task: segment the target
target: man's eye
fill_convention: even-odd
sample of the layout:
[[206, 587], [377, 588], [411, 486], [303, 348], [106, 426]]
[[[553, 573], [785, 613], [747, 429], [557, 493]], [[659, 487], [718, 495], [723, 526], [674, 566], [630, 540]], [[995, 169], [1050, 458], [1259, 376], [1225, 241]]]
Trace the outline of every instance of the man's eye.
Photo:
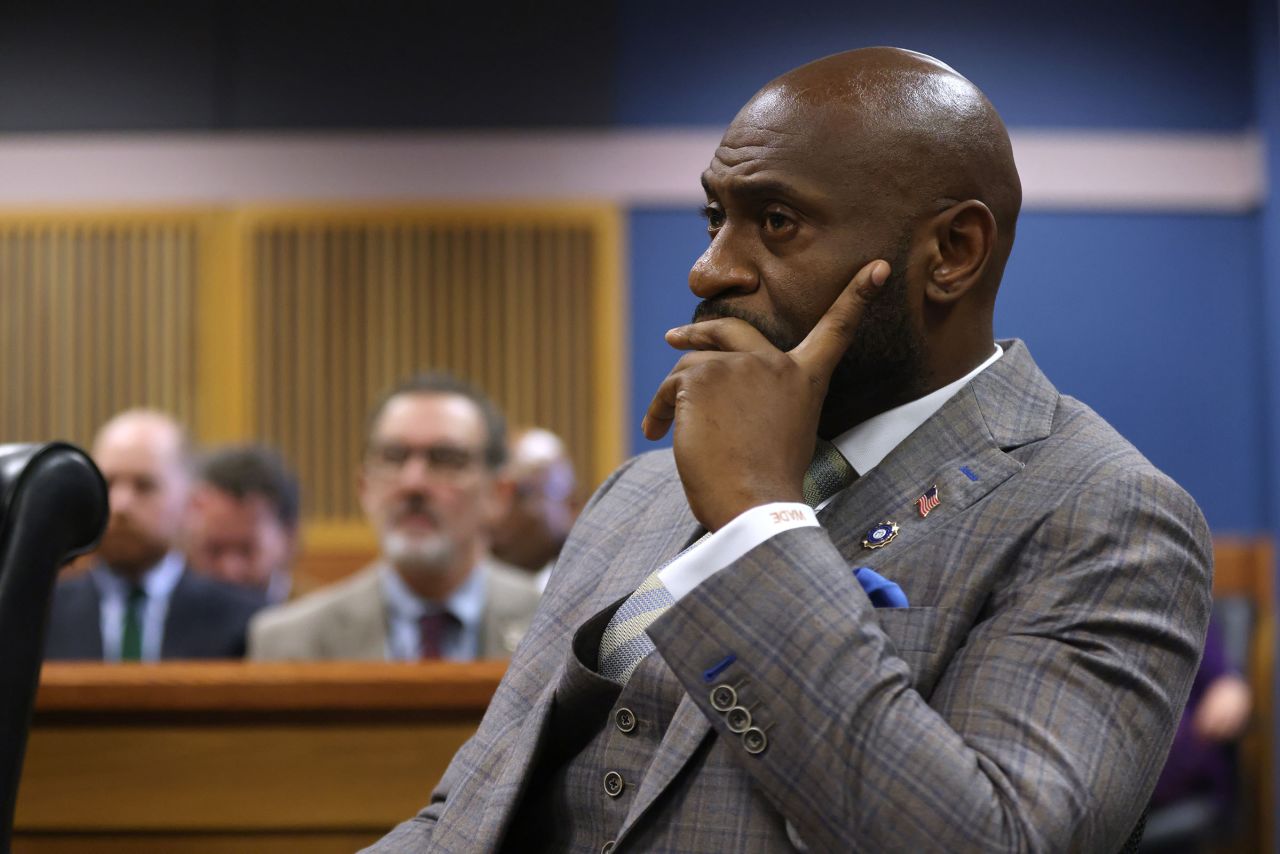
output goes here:
[[403, 465], [407, 460], [410, 454], [410, 450], [407, 446], [392, 444], [388, 444], [380, 447], [377, 452], [377, 456], [385, 463], [389, 465], [398, 466]]
[[777, 232], [782, 231], [788, 228], [792, 225], [792, 220], [786, 215], [782, 213], [774, 211], [770, 211], [765, 214], [764, 219], [765, 229], [771, 232]]
[[705, 205], [700, 208], [700, 213], [707, 223], [707, 227], [709, 231], [714, 231], [718, 229], [724, 224], [725, 216], [724, 211], [711, 205]]

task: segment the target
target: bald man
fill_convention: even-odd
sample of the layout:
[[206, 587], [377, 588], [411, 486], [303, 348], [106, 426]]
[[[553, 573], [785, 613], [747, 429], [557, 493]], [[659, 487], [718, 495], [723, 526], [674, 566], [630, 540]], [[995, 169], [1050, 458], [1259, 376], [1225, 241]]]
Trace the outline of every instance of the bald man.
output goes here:
[[1210, 536], [1195, 503], [1082, 403], [1057, 393], [1020, 340], [993, 341], [992, 310], [1013, 239], [1021, 192], [1005, 127], [980, 90], [940, 61], [908, 51], [876, 47], [821, 59], [770, 82], [737, 114], [703, 176], [709, 246], [690, 272], [690, 287], [701, 300], [693, 324], [667, 332], [667, 343], [685, 353], [656, 392], [643, 423], [650, 439], [674, 431], [674, 449], [630, 460], [598, 490], [571, 533], [540, 609], [475, 735], [458, 753], [425, 809], [374, 847], [380, 851], [946, 852], [1117, 851], [1130, 838], [1160, 770], [1194, 674], [1209, 614]]
[[189, 572], [176, 550], [191, 488], [191, 464], [188, 440], [180, 426], [165, 414], [147, 410], [132, 410], [116, 416], [101, 429], [93, 444], [92, 455], [108, 484], [110, 518], [91, 570], [61, 582], [55, 588], [45, 658], [116, 661], [153, 661], [164, 659], [242, 658], [249, 618], [264, 604], [263, 596]]
[[576, 477], [574, 467], [562, 440], [552, 432], [541, 428], [525, 428], [513, 432], [509, 445], [509, 458], [504, 475], [514, 484], [514, 496], [503, 520], [495, 526], [493, 536], [493, 554], [499, 559], [533, 574], [540, 590], [544, 589], [555, 561], [566, 540], [580, 509], [580, 503], [576, 498]]

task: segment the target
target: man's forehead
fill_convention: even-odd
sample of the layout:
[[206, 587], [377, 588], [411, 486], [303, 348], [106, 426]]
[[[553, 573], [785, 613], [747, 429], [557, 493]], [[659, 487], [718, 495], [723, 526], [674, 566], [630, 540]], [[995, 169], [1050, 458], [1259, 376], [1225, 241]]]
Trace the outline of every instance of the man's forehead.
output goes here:
[[464, 395], [451, 393], [413, 393], [400, 394], [388, 401], [375, 426], [375, 435], [381, 440], [414, 439], [426, 436], [483, 438], [485, 427], [484, 417], [475, 403]]
[[703, 177], [703, 185], [715, 185], [717, 190], [733, 190], [747, 193], [789, 189], [808, 195], [825, 195], [834, 182], [843, 182], [862, 160], [856, 154], [864, 134], [860, 123], [836, 110], [762, 93], [737, 116], [726, 131]]

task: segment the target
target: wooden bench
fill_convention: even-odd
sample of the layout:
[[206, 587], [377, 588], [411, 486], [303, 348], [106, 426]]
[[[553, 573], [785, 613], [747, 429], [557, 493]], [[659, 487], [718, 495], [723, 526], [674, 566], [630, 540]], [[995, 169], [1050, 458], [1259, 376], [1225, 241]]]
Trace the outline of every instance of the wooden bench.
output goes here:
[[474, 731], [507, 664], [499, 661], [462, 664], [317, 663], [313, 664], [178, 663], [118, 665], [50, 663], [44, 669], [16, 813], [14, 852], [201, 852], [351, 852], [371, 842], [422, 807], [456, 749]]

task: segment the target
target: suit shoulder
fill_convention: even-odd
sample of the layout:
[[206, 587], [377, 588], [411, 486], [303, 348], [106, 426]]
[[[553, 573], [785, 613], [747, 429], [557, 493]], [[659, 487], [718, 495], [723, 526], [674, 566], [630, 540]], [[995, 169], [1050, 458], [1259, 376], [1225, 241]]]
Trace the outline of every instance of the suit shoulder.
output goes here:
[[323, 622], [359, 603], [380, 595], [378, 589], [378, 571], [376, 567], [368, 567], [348, 577], [311, 592], [294, 601], [266, 608], [257, 614], [252, 623], [254, 633], [269, 632], [315, 621]]
[[640, 496], [652, 497], [655, 490], [675, 486], [679, 488], [680, 483], [672, 451], [668, 448], [646, 452], [629, 459], [613, 472], [597, 491], [584, 510], [584, 516], [597, 504], [606, 498], [614, 499], [621, 497], [625, 500], [632, 500]]
[[1049, 436], [1027, 447], [1020, 455], [1027, 466], [1053, 476], [1056, 481], [1064, 486], [1074, 484], [1087, 489], [1099, 484], [1138, 478], [1158, 481], [1179, 492], [1184, 492], [1171, 478], [1159, 469], [1097, 412], [1079, 400], [1062, 395], [1053, 416], [1052, 429]]
[[262, 609], [265, 604], [265, 598], [261, 593], [203, 575], [188, 567], [184, 571], [183, 580], [175, 590], [175, 594], [199, 603], [204, 607], [234, 613], [252, 614]]
[[1209, 531], [1202, 513], [1190, 494], [1156, 466], [1104, 419], [1084, 403], [1063, 395], [1054, 414], [1052, 431], [1048, 437], [1014, 453], [1025, 465], [1023, 484], [1055, 497], [1055, 503], [1074, 512], [1085, 512], [1115, 519], [1132, 514], [1155, 514], [1178, 519], [1194, 540], [1208, 543]]
[[66, 603], [95, 600], [99, 597], [97, 589], [89, 572], [85, 571], [70, 577], [60, 578], [55, 585], [53, 593], [55, 603], [60, 601]]
[[533, 576], [529, 573], [492, 558], [487, 564], [489, 592], [490, 602], [507, 610], [521, 610], [531, 613], [536, 607], [541, 595]]

